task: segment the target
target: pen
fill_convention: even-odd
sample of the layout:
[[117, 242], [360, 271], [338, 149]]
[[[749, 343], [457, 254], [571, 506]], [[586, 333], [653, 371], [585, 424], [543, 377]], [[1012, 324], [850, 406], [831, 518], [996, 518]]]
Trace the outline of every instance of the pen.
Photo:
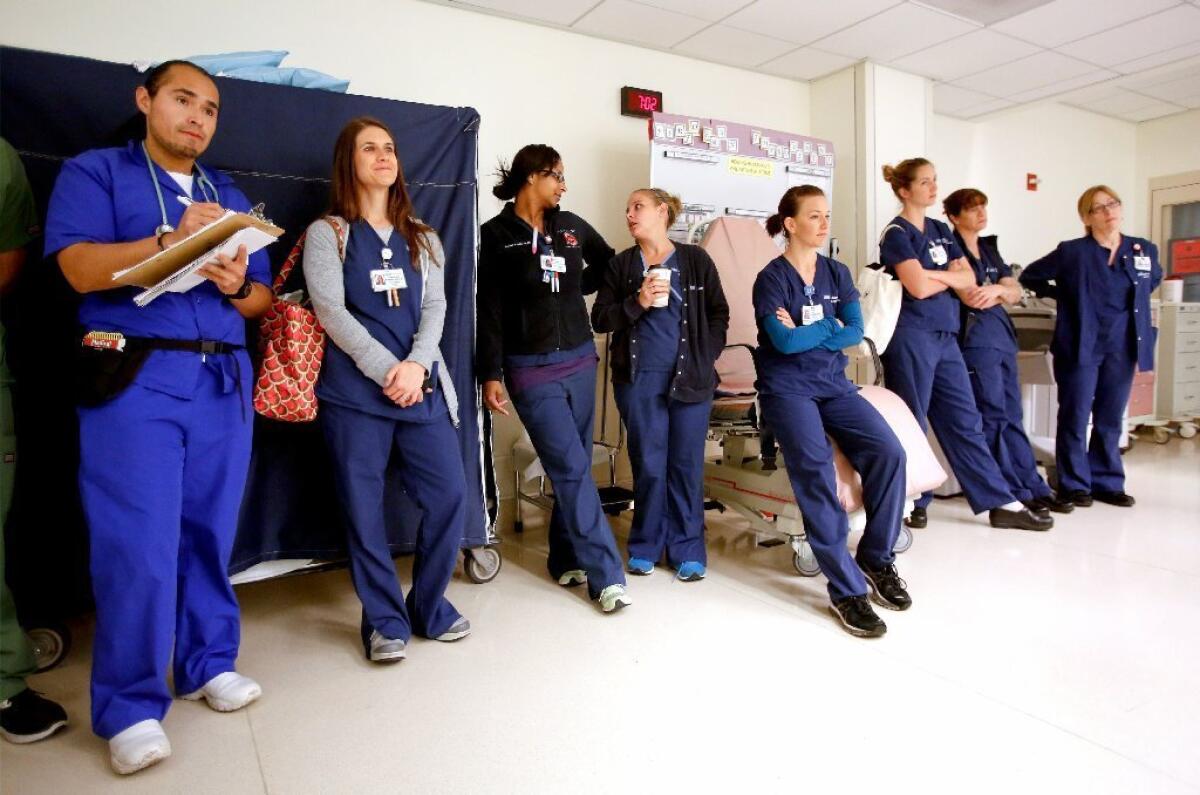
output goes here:
[[189, 207], [193, 204], [192, 200], [180, 194], [177, 194], [176, 197], [178, 201], [186, 207]]

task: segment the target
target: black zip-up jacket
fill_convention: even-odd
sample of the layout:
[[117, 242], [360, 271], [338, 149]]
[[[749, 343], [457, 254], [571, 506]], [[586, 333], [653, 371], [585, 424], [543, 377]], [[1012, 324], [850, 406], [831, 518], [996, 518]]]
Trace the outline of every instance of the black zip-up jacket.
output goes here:
[[[706, 252], [698, 246], [675, 243], [683, 298], [680, 352], [682, 358], [672, 381], [672, 398], [684, 402], [696, 403], [713, 398], [716, 385], [715, 361], [724, 349], [729, 321], [729, 309], [715, 264]], [[630, 383], [635, 373], [638, 344], [638, 321], [646, 311], [638, 301], [637, 294], [645, 277], [639, 250], [636, 245], [615, 256], [606, 268], [592, 311], [592, 323], [596, 332], [613, 332], [610, 350], [613, 383]]]
[[567, 271], [560, 275], [560, 292], [552, 292], [550, 284], [544, 283], [539, 254], [532, 252], [533, 228], [515, 213], [513, 202], [508, 202], [500, 213], [482, 225], [477, 288], [477, 338], [476, 371], [480, 381], [501, 380], [505, 355], [541, 354], [578, 347], [592, 337], [584, 296], [596, 291], [606, 265], [615, 253], [598, 232], [579, 216], [556, 208], [545, 211], [543, 235], [550, 237], [554, 255], [564, 257]]

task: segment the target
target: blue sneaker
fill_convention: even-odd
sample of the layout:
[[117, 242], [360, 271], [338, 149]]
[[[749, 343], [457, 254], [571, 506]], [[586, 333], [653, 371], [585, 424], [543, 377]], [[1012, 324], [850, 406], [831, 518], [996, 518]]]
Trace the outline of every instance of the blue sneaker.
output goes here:
[[689, 582], [698, 581], [704, 579], [706, 575], [706, 569], [704, 565], [696, 561], [686, 561], [678, 567], [677, 577], [682, 581]]
[[632, 574], [643, 576], [652, 575], [654, 568], [654, 564], [651, 560], [630, 557], [627, 566], [627, 571]]

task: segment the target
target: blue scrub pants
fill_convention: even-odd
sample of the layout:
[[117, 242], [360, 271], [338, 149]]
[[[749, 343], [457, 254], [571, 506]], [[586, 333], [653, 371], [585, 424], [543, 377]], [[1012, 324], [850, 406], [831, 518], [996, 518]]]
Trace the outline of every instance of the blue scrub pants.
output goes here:
[[[924, 431], [931, 424], [944, 453], [967, 498], [973, 512], [977, 514], [1015, 501], [984, 439], [981, 419], [956, 335], [952, 333], [929, 331], [902, 326], [897, 329], [882, 358], [885, 369], [886, 385], [904, 400]], [[925, 492], [916, 502], [917, 507], [926, 507], [932, 499], [932, 492]]]
[[[192, 399], [182, 399], [134, 384], [100, 407], [80, 408], [80, 494], [90, 533], [90, 565], [96, 608], [91, 694], [93, 730], [106, 739], [143, 720], [164, 718], [172, 699], [166, 684], [166, 667], [173, 657], [174, 688], [179, 695], [196, 691], [216, 675], [234, 670], [240, 638], [239, 608], [227, 574], [250, 459], [253, 415], [249, 408], [249, 379], [242, 391], [223, 392], [222, 374], [203, 369]], [[241, 372], [252, 372], [245, 358]]]
[[967, 366], [976, 402], [982, 418], [982, 428], [986, 442], [1010, 490], [1017, 499], [1022, 501], [1051, 496], [1051, 490], [1039, 473], [1033, 448], [1023, 428], [1023, 413], [1015, 354], [988, 348], [967, 348], [962, 351]]
[[[361, 632], [365, 650], [369, 650], [369, 639], [373, 629], [388, 638], [408, 641], [413, 633], [432, 638], [444, 633], [462, 616], [444, 596], [454, 570], [464, 531], [466, 483], [458, 437], [446, 412], [432, 422], [414, 423], [375, 415], [325, 401], [320, 404], [319, 420], [334, 463], [335, 486], [346, 524], [351, 578], [362, 606]], [[390, 549], [385, 519], [384, 494], [389, 461], [394, 454], [398, 459], [402, 487], [422, 512], [413, 564], [413, 585], [405, 600]], [[437, 391], [424, 399], [440, 400]]]
[[[1100, 363], [1084, 364], [1053, 361], [1058, 393], [1058, 413], [1056, 439], [1056, 462], [1060, 491], [1100, 491], [1119, 492], [1124, 490], [1125, 477], [1119, 448], [1124, 412], [1129, 400], [1136, 362], [1126, 352], [1108, 353]], [[1089, 443], [1086, 430], [1090, 414], [1093, 425]]]
[[[822, 573], [827, 577], [830, 596], [834, 601], [867, 594], [867, 585], [856, 561], [875, 571], [895, 562], [894, 548], [903, 517], [906, 480], [906, 454], [899, 441], [878, 411], [856, 391], [835, 398], [816, 398], [798, 395], [760, 395], [764, 419], [776, 436], [800, 511], [803, 516], [808, 539]], [[846, 548], [850, 522], [838, 499], [832, 447], [826, 435], [832, 436], [861, 478], [864, 506], [867, 517], [866, 529], [853, 559]]]
[[589, 596], [596, 599], [606, 586], [625, 583], [622, 562], [610, 527], [603, 512], [598, 492], [591, 473], [593, 438], [596, 369], [594, 365], [559, 381], [537, 385], [510, 396], [552, 485], [555, 497], [548, 534], [549, 550], [547, 565], [551, 577], [557, 579], [567, 571], [579, 569], [587, 571]]
[[671, 371], [637, 371], [631, 384], [614, 384], [615, 399], [629, 434], [629, 454], [634, 477], [635, 509], [628, 544], [629, 557], [658, 562], [666, 551], [668, 564], [677, 569], [683, 562], [707, 563], [704, 538], [703, 471], [705, 442], [712, 401], [686, 403], [672, 400], [670, 394], [673, 375]]

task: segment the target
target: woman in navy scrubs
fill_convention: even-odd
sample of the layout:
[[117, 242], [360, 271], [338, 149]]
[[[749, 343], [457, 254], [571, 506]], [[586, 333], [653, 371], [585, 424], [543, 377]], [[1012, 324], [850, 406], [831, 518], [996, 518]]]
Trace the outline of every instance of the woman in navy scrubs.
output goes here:
[[478, 316], [476, 366], [485, 405], [493, 412], [508, 416], [505, 386], [553, 487], [555, 498], [549, 529], [548, 573], [562, 586], [587, 585], [589, 594], [607, 614], [630, 604], [621, 559], [591, 474], [597, 352], [583, 296], [595, 292], [614, 251], [583, 218], [558, 208], [567, 186], [562, 159], [553, 147], [537, 144], [522, 147], [508, 168], [501, 168], [492, 194], [507, 202], [501, 212], [481, 227], [477, 298]]
[[[888, 386], [905, 401], [923, 429], [930, 423], [974, 513], [988, 512], [992, 527], [1049, 530], [1054, 524], [1049, 516], [1033, 513], [1015, 499], [984, 440], [981, 420], [957, 338], [960, 326], [959, 302], [952, 290], [968, 290], [975, 285], [975, 275], [946, 224], [926, 217], [926, 210], [937, 201], [937, 184], [934, 166], [922, 157], [883, 167], [883, 176], [903, 205], [903, 212], [889, 223], [880, 237], [880, 263], [903, 284], [903, 298], [895, 332], [882, 357]], [[933, 495], [928, 492], [919, 497], [908, 524], [923, 528], [927, 523], [926, 509]]]
[[[1051, 347], [1059, 401], [1056, 440], [1056, 459], [1059, 498], [1084, 508], [1096, 501], [1131, 508], [1135, 499], [1124, 491], [1124, 472], [1118, 445], [1129, 398], [1135, 369], [1153, 371], [1156, 330], [1151, 325], [1150, 294], [1163, 279], [1155, 245], [1147, 240], [1121, 234], [1122, 204], [1115, 190], [1100, 184], [1084, 191], [1076, 207], [1087, 232], [1082, 238], [1061, 242], [1055, 251], [1024, 268], [1019, 281], [1039, 295], [1057, 299], [1056, 325]], [[1087, 428], [1090, 415], [1093, 425], [1089, 443]]]
[[950, 194], [943, 203], [943, 208], [954, 228], [954, 238], [975, 274], [975, 286], [957, 292], [962, 303], [960, 345], [982, 421], [985, 439], [1014, 496], [1033, 511], [1043, 513], [1051, 510], [1068, 514], [1073, 508], [1073, 504], [1058, 501], [1038, 471], [1034, 451], [1024, 430], [1021, 396], [1017, 370], [1017, 344], [1015, 328], [1004, 307], [1020, 303], [1022, 290], [999, 252], [996, 237], [979, 235], [987, 225], [987, 196], [979, 190], [965, 187]]
[[664, 554], [682, 581], [702, 580], [706, 572], [703, 495], [703, 462], [708, 423], [716, 382], [714, 363], [724, 348], [729, 312], [715, 264], [699, 246], [673, 243], [666, 235], [682, 208], [678, 198], [658, 189], [634, 190], [626, 205], [626, 223], [636, 243], [610, 261], [593, 307], [592, 322], [596, 332], [612, 332], [611, 357], [616, 402], [629, 433], [629, 449], [635, 484], [635, 510], [628, 543], [628, 572], [648, 576]]
[[[863, 317], [849, 268], [819, 253], [829, 237], [829, 206], [823, 191], [813, 186], [796, 186], [784, 193], [777, 213], [767, 220], [768, 234], [786, 234], [787, 251], [766, 265], [754, 282], [753, 301], [759, 331], [757, 388], [764, 422], [776, 436], [815, 557], [828, 582], [832, 613], [851, 635], [874, 638], [886, 633], [886, 626], [868, 603], [868, 589], [879, 605], [892, 610], [907, 610], [912, 601], [895, 567], [893, 549], [900, 527], [905, 497], [906, 457], [902, 446], [881, 415], [844, 374], [848, 361], [842, 350], [863, 340]], [[862, 479], [867, 526], [854, 558], [848, 552], [849, 518], [838, 499], [832, 448], [825, 434], [833, 436]]]
[[[377, 663], [399, 662], [413, 633], [445, 642], [467, 636], [471, 626], [445, 597], [463, 535], [465, 478], [457, 433], [457, 400], [439, 348], [446, 311], [443, 250], [434, 230], [415, 218], [390, 130], [377, 120], [361, 116], [345, 125], [335, 145], [329, 217], [308, 227], [303, 268], [316, 315], [327, 333], [327, 345], [317, 390], [320, 423], [333, 458], [335, 483], [347, 526], [352, 580], [363, 607], [361, 629], [366, 657]], [[410, 593], [404, 599], [388, 543], [384, 511], [384, 494], [389, 458], [397, 458], [404, 489], [422, 511]]]

